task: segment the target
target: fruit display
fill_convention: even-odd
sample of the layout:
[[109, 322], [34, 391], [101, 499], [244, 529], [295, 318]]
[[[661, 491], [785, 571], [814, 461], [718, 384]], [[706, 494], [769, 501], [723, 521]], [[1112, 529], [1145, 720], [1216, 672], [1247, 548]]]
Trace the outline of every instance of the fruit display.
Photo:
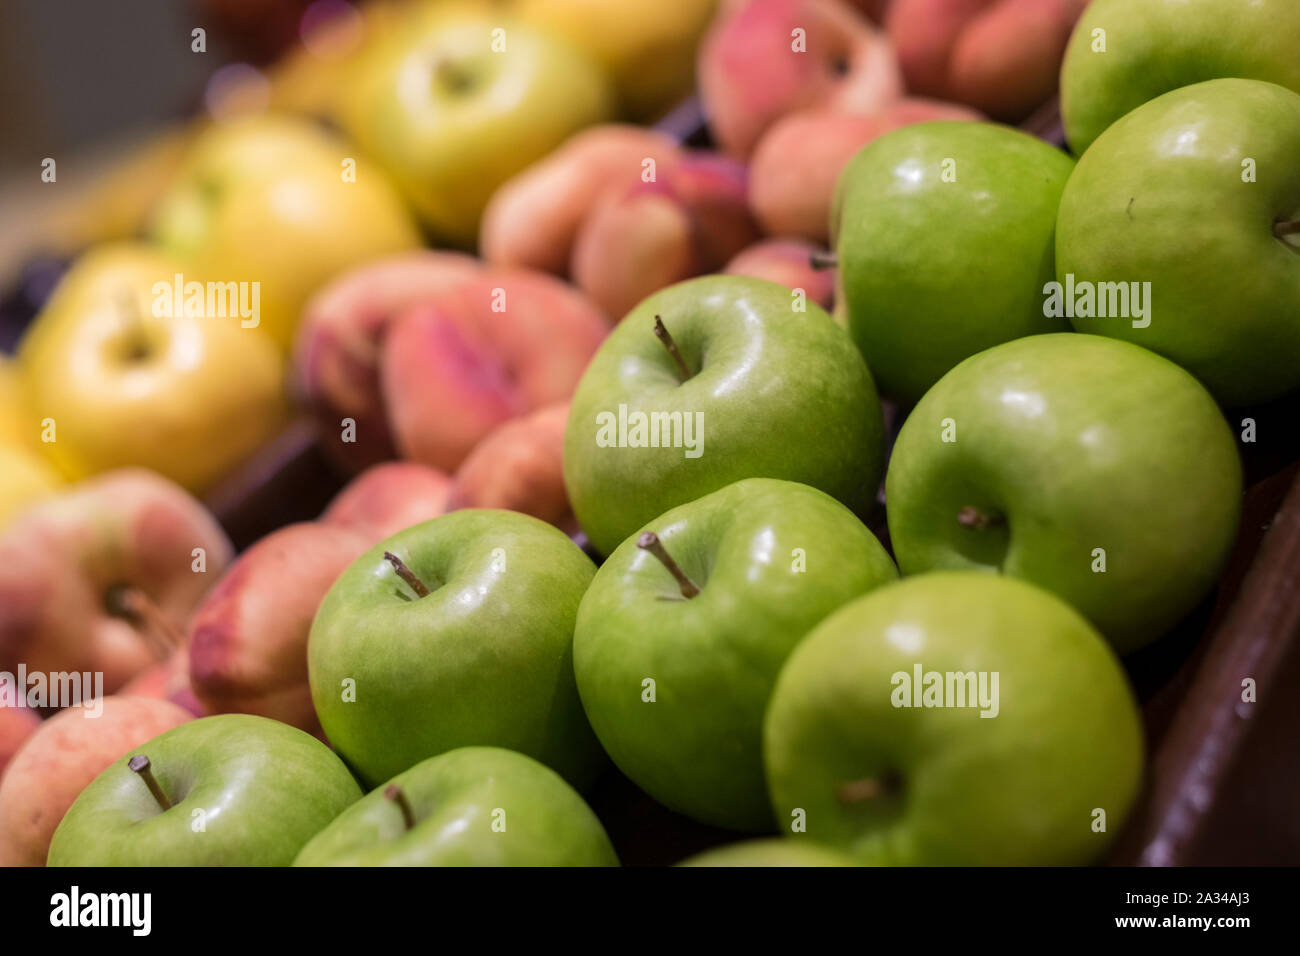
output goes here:
[[[324, 867], [1056, 867], [1298, 864], [1295, 689], [1300, 667], [1300, 7], [1284, 0], [268, 0], [202, 0], [217, 45], [205, 96], [67, 201], [53, 246], [25, 248], [13, 273], [0, 253], [0, 798], [0, 867], [285, 867], [291, 884]], [[19, 184], [53, 198], [74, 174], [71, 158], [58, 179]]]

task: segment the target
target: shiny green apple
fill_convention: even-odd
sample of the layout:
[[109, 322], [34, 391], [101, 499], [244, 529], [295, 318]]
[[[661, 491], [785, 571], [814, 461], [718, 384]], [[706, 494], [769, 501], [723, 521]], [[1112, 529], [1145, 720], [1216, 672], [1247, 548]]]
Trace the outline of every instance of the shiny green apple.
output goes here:
[[802, 482], [828, 493], [861, 515], [873, 504], [883, 463], [883, 421], [879, 401], [868, 369], [845, 331], [821, 309], [784, 286], [763, 280], [726, 275], [694, 279], [662, 289], [634, 308], [598, 350], [575, 392], [566, 429], [563, 466], [565, 482], [575, 514], [596, 550], [607, 555], [629, 536], [666, 511], [745, 478], [766, 477]]
[[308, 647], [309, 679], [315, 708], [326, 735], [343, 758], [371, 785], [387, 780], [427, 758], [460, 747], [476, 745], [506, 747], [543, 761], [579, 787], [591, 781], [604, 759], [582, 711], [573, 676], [572, 639], [579, 602], [596, 571], [590, 559], [561, 531], [535, 518], [509, 511], [462, 510], [416, 525], [376, 545], [343, 571], [321, 603], [311, 629]]
[[[794, 482], [758, 478], [743, 480], [670, 511], [645, 525], [653, 540], [634, 535], [617, 548], [599, 570], [580, 607], [574, 641], [574, 666], [583, 706], [603, 747], [627, 777], [667, 807], [711, 825], [751, 831], [771, 830], [773, 822], [763, 779], [760, 741], [762, 717], [776, 675], [789, 652], [815, 624], [842, 604], [898, 576], [892, 561], [872, 533], [841, 504], [823, 492]], [[672, 566], [689, 584], [674, 581]]]
[[1238, 77], [1270, 81], [1300, 92], [1300, 61], [1295, 44], [1300, 34], [1300, 5], [1293, 0], [1094, 0], [1077, 23], [1066, 50], [1061, 73], [1061, 109], [1068, 142], [1076, 155], [1082, 155], [1107, 127], [1142, 104], [1175, 88], [1217, 78]]
[[48, 858], [49, 866], [288, 866], [305, 844], [362, 795], [349, 770], [324, 744], [300, 730], [264, 717], [225, 713], [176, 726], [126, 754], [101, 773], [74, 802], [53, 835]]
[[876, 865], [1079, 865], [1098, 860], [1121, 827], [1137, 795], [1142, 769], [1142, 731], [1137, 705], [1118, 660], [1098, 633], [1067, 604], [1026, 582], [969, 572], [922, 575], [883, 587], [845, 606], [824, 621], [794, 650], [778, 678], [764, 725], [764, 757], [775, 812], [792, 839], [826, 843]]
[[985, 348], [1027, 335], [1068, 330], [1066, 319], [1044, 315], [1041, 287], [1055, 277], [1053, 239], [1059, 198], [1074, 165], [1068, 155], [1018, 130], [987, 123], [935, 122], [906, 127], [881, 136], [858, 153], [840, 176], [833, 214], [839, 280], [849, 328], [882, 392], [911, 404], [957, 362]]
[[740, 842], [705, 851], [680, 862], [678, 866], [695, 867], [851, 867], [860, 865], [853, 857], [834, 849], [810, 841], [779, 838], [766, 838]]
[[1229, 406], [1268, 401], [1300, 386], [1300, 131], [1300, 93], [1257, 80], [1219, 79], [1180, 88], [1142, 105], [1109, 128], [1084, 155], [1064, 191], [1057, 229], [1056, 269], [1066, 300], [1074, 299], [1075, 329], [1125, 339], [1163, 354], [1195, 374], [1221, 402]]
[[551, 769], [520, 753], [493, 747], [466, 747], [431, 757], [382, 785], [345, 811], [304, 848], [294, 864], [298, 866], [618, 866], [618, 859], [600, 822], [578, 793]]
[[905, 422], [894, 449], [886, 481], [887, 513], [895, 556], [904, 575], [939, 569], [973, 569], [1027, 579], [1068, 600], [1125, 654], [1160, 637], [1209, 591], [1235, 537], [1243, 479], [1234, 437], [1211, 396], [1192, 376], [1162, 357], [1131, 344], [1097, 336], [1063, 333], [1022, 339], [987, 350], [958, 365], [928, 392]]

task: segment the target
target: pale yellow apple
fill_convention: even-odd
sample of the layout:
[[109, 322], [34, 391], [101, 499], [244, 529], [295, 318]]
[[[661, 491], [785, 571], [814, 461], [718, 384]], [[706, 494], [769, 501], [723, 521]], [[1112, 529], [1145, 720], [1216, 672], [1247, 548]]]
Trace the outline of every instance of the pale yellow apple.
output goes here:
[[259, 283], [260, 327], [285, 350], [290, 347], [303, 304], [322, 284], [344, 269], [421, 245], [419, 230], [383, 171], [349, 145], [306, 119], [262, 113], [215, 124], [198, 137], [175, 186], [164, 196], [153, 222], [152, 236], [166, 249], [187, 261], [198, 280]]
[[12, 444], [30, 446], [37, 440], [38, 430], [29, 413], [16, 364], [7, 357], [0, 356], [0, 445]]
[[63, 475], [75, 479], [120, 466], [137, 465], [149, 468], [196, 492], [206, 489], [266, 442], [283, 424], [286, 412], [283, 360], [273, 341], [260, 329], [242, 327], [238, 318], [173, 313], [171, 297], [159, 293], [184, 266], [156, 249], [135, 243], [97, 247], [75, 263], [20, 344], [19, 363], [29, 416], [38, 424], [41, 447]]
[[526, 24], [504, 11], [453, 3], [443, 7], [430, 5], [366, 52], [345, 82], [346, 95], [340, 109], [343, 127], [355, 142], [388, 170], [427, 228], [441, 240], [465, 248], [474, 244], [482, 211], [498, 186], [585, 127], [610, 118], [615, 104], [610, 80], [593, 59], [555, 33]]
[[714, 0], [520, 0], [512, 7], [523, 20], [552, 29], [599, 62], [614, 80], [624, 113], [634, 120], [653, 121], [681, 101], [693, 90], [696, 49], [718, 5]]

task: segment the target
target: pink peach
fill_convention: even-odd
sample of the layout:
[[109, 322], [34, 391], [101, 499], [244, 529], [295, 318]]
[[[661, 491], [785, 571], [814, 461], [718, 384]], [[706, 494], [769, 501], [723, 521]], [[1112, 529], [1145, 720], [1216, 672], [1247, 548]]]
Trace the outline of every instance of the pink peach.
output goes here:
[[759, 242], [742, 251], [723, 270], [728, 274], [750, 276], [776, 282], [793, 290], [802, 289], [808, 300], [828, 310], [832, 307], [836, 270], [813, 268], [810, 257], [825, 249], [800, 239], [773, 239]]
[[902, 80], [893, 52], [881, 33], [857, 11], [837, 0], [757, 0], [722, 11], [700, 47], [698, 69], [700, 94], [712, 133], [727, 153], [746, 159], [766, 128], [783, 115], [798, 108], [824, 104], [848, 112], [875, 112], [902, 94]]
[[500, 426], [475, 447], [456, 474], [448, 503], [449, 510], [460, 508], [500, 508], [526, 513], [571, 532], [577, 529], [569, 504], [562, 473], [563, 442], [569, 407], [568, 401], [550, 405]]
[[339, 574], [372, 543], [370, 536], [352, 529], [311, 522], [285, 526], [262, 539], [241, 555], [193, 615], [188, 642], [190, 684], [206, 713], [247, 713], [273, 718], [316, 734], [320, 732], [308, 684], [307, 639], [318, 605]]
[[321, 523], [358, 530], [378, 541], [406, 528], [442, 514], [447, 510], [447, 499], [452, 486], [452, 479], [441, 471], [415, 462], [390, 462], [373, 466], [354, 478], [333, 500], [320, 517]]
[[115, 760], [162, 733], [191, 720], [191, 714], [169, 702], [140, 697], [107, 696], [88, 706], [68, 708], [44, 722], [15, 756], [0, 783], [0, 866], [43, 866], [53, 832], [81, 791]]

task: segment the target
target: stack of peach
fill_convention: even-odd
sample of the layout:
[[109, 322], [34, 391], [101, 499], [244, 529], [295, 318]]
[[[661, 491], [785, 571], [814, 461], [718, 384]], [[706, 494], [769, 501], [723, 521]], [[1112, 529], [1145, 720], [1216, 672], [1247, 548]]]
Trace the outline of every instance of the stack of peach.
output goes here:
[[[335, 578], [361, 551], [398, 530], [459, 507], [495, 507], [521, 510], [576, 533], [561, 474], [562, 438], [570, 394], [610, 326], [646, 295], [688, 277], [724, 270], [774, 279], [829, 307], [835, 294], [833, 272], [812, 268], [811, 255], [826, 246], [835, 181], [844, 165], [868, 141], [897, 126], [938, 118], [1021, 120], [1051, 96], [1067, 35], [1085, 0], [729, 0], [698, 45], [696, 79], [715, 149], [691, 148], [652, 128], [613, 124], [588, 127], [495, 191], [480, 221], [477, 257], [453, 251], [413, 250], [334, 272], [301, 311], [289, 365], [296, 399], [316, 417], [323, 445], [355, 477], [317, 521], [282, 527], [236, 557], [222, 529], [189, 490], [144, 467], [113, 468], [27, 506], [0, 533], [0, 672], [103, 674], [101, 718], [0, 706], [0, 863], [41, 864], [54, 827], [82, 787], [122, 752], [197, 714], [240, 712], [264, 715], [319, 734], [308, 686], [306, 646], [316, 607]], [[106, 437], [119, 454], [130, 428]], [[793, 43], [806, 57], [781, 56]]]

